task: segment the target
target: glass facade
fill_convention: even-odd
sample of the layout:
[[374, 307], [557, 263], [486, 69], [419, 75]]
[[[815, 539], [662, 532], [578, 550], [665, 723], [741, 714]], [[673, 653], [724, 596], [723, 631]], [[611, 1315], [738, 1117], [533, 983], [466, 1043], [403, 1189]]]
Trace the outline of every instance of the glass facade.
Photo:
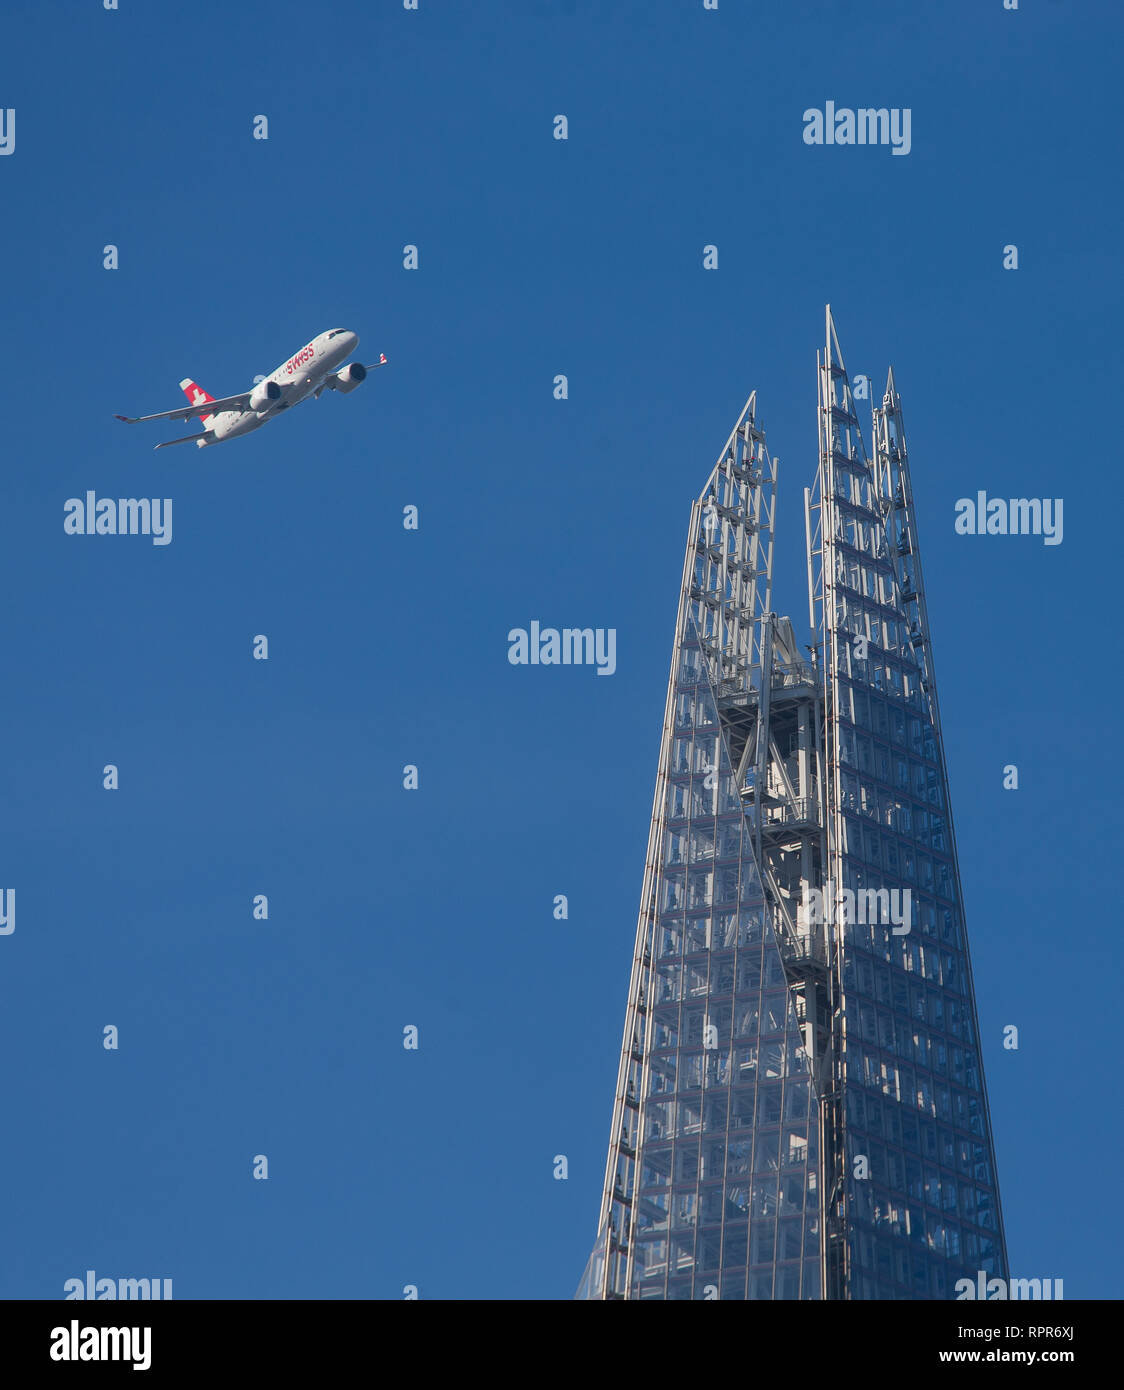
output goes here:
[[857, 1298], [950, 1299], [957, 1279], [1007, 1274], [1001, 1219], [953, 834], [900, 404], [891, 376], [883, 406], [875, 415], [876, 463], [868, 460], [834, 333], [829, 328], [828, 371], [821, 373], [829, 398], [821, 404], [821, 453], [831, 455], [821, 475], [833, 484], [822, 522], [832, 541], [824, 547], [824, 566], [834, 565], [834, 585], [825, 585], [829, 684], [827, 747], [833, 759], [832, 863], [838, 886], [854, 895], [848, 921], [840, 926], [841, 1075], [849, 1178], [847, 1189], [848, 1297]]
[[892, 377], [874, 423], [875, 459], [868, 459], [831, 319], [820, 369], [820, 471], [808, 504], [809, 572], [819, 629], [813, 664], [798, 661], [790, 624], [770, 614], [774, 468], [750, 402], [692, 511], [598, 1239], [577, 1297], [675, 1299], [951, 1298], [956, 1279], [1007, 1273], [901, 413]]
[[814, 1298], [819, 1296], [819, 1201], [817, 1191], [817, 1105], [808, 1065], [753, 856], [752, 845], [702, 653], [691, 622], [678, 647], [671, 763], [664, 790], [663, 827], [646, 1021], [646, 1065], [632, 1198], [630, 1298]]

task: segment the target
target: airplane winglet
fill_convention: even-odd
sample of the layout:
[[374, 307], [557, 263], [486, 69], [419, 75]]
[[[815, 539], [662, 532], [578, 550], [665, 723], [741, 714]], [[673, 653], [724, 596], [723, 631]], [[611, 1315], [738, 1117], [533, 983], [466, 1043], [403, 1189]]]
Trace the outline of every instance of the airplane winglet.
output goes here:
[[140, 417], [129, 417], [119, 414], [115, 414], [114, 418], [127, 423], [134, 423], [139, 422]]

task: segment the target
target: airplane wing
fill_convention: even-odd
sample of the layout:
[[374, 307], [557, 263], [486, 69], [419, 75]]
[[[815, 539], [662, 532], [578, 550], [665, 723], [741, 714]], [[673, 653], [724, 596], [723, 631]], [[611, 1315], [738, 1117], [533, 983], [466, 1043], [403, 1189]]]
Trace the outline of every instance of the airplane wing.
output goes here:
[[[318, 398], [322, 391], [326, 389], [331, 390], [338, 390], [334, 372], [323, 381], [314, 394]], [[364, 369], [368, 373], [383, 365], [387, 365], [387, 359], [385, 354], [380, 354], [380, 358], [378, 362], [370, 365], [366, 365]]]
[[138, 417], [129, 417], [118, 414], [114, 417], [127, 423], [136, 423], [162, 419], [173, 420], [187, 420], [195, 416], [204, 416], [226, 410], [247, 410], [251, 392], [245, 392], [215, 400], [190, 404], [174, 410]]
[[205, 430], [204, 432], [195, 434], [177, 439], [163, 442], [154, 445], [154, 449], [159, 449], [186, 442], [197, 442], [201, 440], [212, 440], [215, 433], [211, 430]]

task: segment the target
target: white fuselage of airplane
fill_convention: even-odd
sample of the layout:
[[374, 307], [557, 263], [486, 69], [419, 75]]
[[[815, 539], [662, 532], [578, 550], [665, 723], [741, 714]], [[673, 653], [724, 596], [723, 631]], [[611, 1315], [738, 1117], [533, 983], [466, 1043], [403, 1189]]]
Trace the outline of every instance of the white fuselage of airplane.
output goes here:
[[385, 353], [368, 369], [360, 360], [341, 366], [358, 345], [358, 334], [340, 327], [319, 334], [267, 376], [257, 380], [251, 389], [216, 399], [189, 377], [180, 381], [188, 406], [138, 417], [118, 415], [118, 419], [131, 424], [159, 420], [189, 420], [196, 416], [203, 422], [204, 432], [156, 444], [157, 449], [190, 442], [203, 447], [247, 434], [310, 396], [319, 396], [324, 389], [347, 395], [365, 380], [369, 371], [386, 363]]
[[204, 426], [213, 433], [213, 443], [241, 436], [260, 427], [279, 414], [315, 394], [353, 352], [358, 343], [358, 336], [349, 330], [333, 330], [319, 334], [263, 380], [274, 383], [282, 389], [278, 400], [263, 400], [261, 409], [225, 410], [203, 419]]

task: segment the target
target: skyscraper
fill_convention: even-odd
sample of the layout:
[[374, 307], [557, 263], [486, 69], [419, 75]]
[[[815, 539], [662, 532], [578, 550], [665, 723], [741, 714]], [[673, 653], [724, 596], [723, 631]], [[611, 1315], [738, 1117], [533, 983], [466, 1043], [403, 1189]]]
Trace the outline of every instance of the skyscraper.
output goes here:
[[691, 513], [598, 1234], [578, 1298], [951, 1299], [958, 1279], [1008, 1275], [901, 404], [891, 370], [867, 451], [829, 308], [824, 350], [818, 361], [819, 465], [804, 498], [811, 641], [802, 647], [791, 620], [771, 612], [776, 473], [751, 395]]

